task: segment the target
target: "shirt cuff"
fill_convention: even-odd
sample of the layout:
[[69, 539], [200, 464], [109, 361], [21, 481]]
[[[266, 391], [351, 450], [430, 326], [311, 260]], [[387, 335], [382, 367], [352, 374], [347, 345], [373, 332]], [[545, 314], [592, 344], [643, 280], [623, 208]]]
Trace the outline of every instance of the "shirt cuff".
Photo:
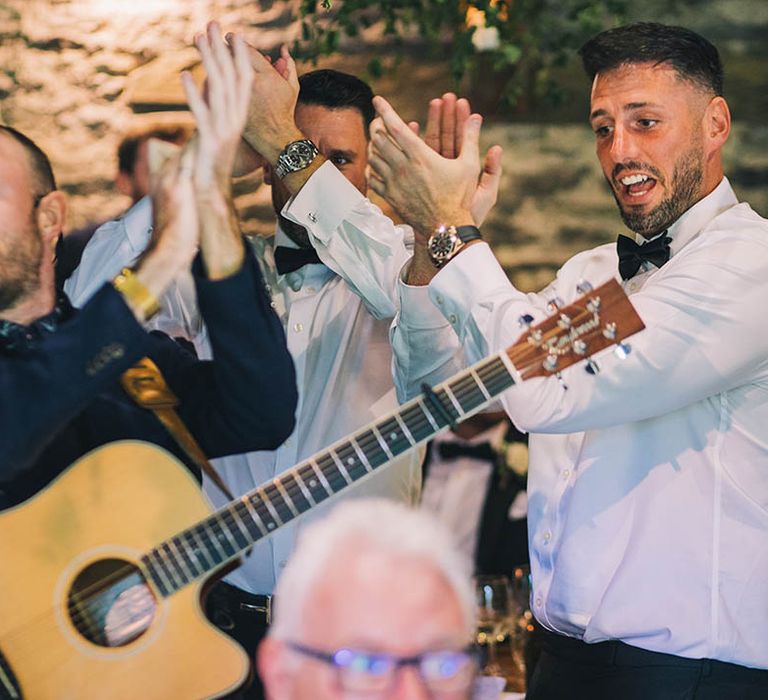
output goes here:
[[431, 300], [427, 286], [414, 286], [406, 284], [403, 280], [398, 279], [398, 293], [400, 304], [398, 325], [416, 330], [430, 330], [442, 328], [448, 325], [440, 311]]
[[483, 242], [468, 247], [446, 265], [433, 279], [429, 285], [429, 297], [461, 337], [468, 317], [476, 302], [501, 289], [513, 289], [509, 280], [493, 254], [488, 244]]
[[361, 203], [368, 200], [347, 180], [331, 162], [325, 162], [307, 181], [299, 192], [290, 199], [284, 207], [282, 213], [289, 220], [308, 229], [314, 238], [327, 245], [334, 231], [339, 228], [343, 221], [349, 218], [350, 212]]

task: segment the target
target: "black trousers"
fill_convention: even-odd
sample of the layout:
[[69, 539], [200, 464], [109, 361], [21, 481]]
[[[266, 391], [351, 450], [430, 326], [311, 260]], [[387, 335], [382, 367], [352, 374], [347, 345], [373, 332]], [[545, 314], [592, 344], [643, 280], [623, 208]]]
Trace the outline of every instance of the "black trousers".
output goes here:
[[542, 635], [542, 650], [525, 700], [661, 700], [768, 700], [768, 671], [755, 669], [707, 659], [690, 659], [644, 650], [616, 641], [591, 644], [545, 631]]
[[222, 581], [218, 581], [212, 585], [205, 601], [205, 612], [209, 620], [243, 647], [251, 662], [251, 678], [235, 693], [225, 696], [226, 700], [264, 700], [264, 690], [256, 668], [255, 657], [257, 649], [268, 628], [267, 615], [254, 609], [264, 606], [264, 596], [256, 596], [232, 586]]

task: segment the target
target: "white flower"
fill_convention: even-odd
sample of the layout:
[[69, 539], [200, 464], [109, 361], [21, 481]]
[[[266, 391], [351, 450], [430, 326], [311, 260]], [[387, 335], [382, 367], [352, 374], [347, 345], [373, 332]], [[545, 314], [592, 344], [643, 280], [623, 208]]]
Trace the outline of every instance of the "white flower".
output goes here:
[[498, 28], [494, 26], [488, 27], [483, 25], [476, 27], [472, 35], [472, 42], [475, 48], [479, 52], [496, 50], [500, 44]]

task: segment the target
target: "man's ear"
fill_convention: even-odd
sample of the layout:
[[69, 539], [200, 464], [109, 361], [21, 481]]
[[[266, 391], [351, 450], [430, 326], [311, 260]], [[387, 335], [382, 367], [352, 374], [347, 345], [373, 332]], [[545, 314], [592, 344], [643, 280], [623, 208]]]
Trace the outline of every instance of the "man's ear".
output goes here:
[[268, 636], [261, 641], [256, 656], [258, 672], [264, 686], [266, 700], [280, 700], [290, 697], [291, 676], [289, 659], [287, 657], [289, 650], [283, 642]]
[[704, 120], [704, 135], [712, 150], [719, 150], [725, 143], [729, 136], [731, 128], [731, 117], [729, 108], [725, 99], [721, 96], [717, 96], [710, 101], [705, 111]]
[[59, 237], [63, 232], [66, 220], [67, 204], [66, 194], [59, 190], [54, 190], [43, 197], [38, 204], [36, 211], [36, 222], [41, 235], [44, 241], [49, 243], [54, 246]]

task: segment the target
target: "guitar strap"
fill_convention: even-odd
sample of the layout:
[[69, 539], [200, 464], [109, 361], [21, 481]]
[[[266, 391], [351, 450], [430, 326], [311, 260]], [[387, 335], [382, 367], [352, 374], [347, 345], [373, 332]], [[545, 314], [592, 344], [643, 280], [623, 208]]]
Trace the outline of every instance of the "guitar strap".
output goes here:
[[188, 456], [216, 485], [229, 500], [234, 500], [234, 497], [223, 481], [175, 410], [179, 401], [167, 385], [158, 367], [150, 358], [144, 357], [135, 365], [123, 373], [121, 381], [126, 392], [138, 405], [152, 411]]

